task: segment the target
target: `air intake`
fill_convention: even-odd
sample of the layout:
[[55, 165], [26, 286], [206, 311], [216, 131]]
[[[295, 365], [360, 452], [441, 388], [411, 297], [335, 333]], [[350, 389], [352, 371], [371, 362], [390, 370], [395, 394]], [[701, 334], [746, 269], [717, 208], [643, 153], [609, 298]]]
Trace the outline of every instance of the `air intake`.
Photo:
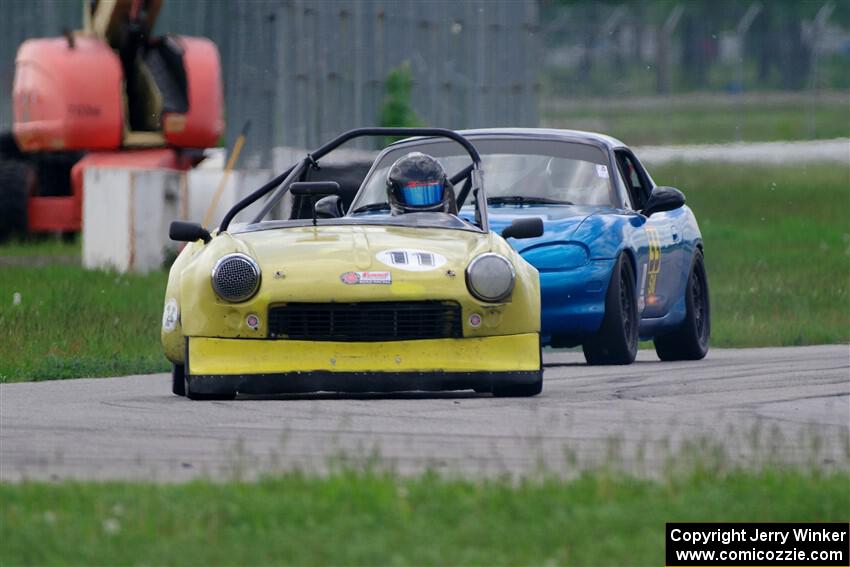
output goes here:
[[270, 338], [286, 338], [296, 340], [331, 341], [383, 341], [452, 338], [462, 337], [460, 305], [454, 302], [422, 301], [418, 302], [307, 303], [294, 303], [270, 307], [268, 316], [269, 334]]

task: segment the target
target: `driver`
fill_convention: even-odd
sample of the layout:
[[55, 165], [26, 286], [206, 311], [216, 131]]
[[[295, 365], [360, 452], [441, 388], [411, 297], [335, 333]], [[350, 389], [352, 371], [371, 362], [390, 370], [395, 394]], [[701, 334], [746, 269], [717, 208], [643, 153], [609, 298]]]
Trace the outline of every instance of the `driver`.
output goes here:
[[397, 160], [391, 167], [387, 176], [387, 199], [393, 215], [417, 212], [440, 212], [456, 214], [457, 208], [453, 187], [441, 165], [431, 156], [418, 152], [411, 152]]

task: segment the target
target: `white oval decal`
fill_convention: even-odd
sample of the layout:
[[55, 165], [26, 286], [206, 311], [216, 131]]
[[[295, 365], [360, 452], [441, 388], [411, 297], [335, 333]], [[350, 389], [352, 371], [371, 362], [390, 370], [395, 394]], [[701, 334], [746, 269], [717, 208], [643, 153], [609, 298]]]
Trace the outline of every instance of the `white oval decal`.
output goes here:
[[438, 269], [447, 263], [446, 257], [430, 251], [418, 249], [393, 249], [380, 252], [375, 256], [378, 260], [386, 265], [399, 269], [409, 271], [428, 271]]
[[162, 323], [163, 330], [166, 332], [172, 332], [175, 328], [179, 320], [179, 307], [176, 299], [172, 298], [166, 302], [164, 309]]

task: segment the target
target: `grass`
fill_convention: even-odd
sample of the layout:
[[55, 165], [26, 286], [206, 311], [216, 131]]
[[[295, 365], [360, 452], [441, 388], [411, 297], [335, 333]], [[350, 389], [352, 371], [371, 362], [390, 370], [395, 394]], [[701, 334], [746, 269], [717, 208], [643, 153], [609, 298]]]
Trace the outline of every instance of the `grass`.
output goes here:
[[741, 141], [775, 141], [837, 138], [850, 136], [850, 101], [846, 95], [840, 100], [830, 97], [818, 102], [797, 99], [783, 100], [767, 104], [755, 97], [736, 102], [733, 96], [719, 100], [697, 100], [666, 104], [649, 104], [641, 107], [631, 103], [598, 101], [543, 105], [541, 122], [544, 126], [604, 132], [632, 145], [650, 145], [718, 143]]
[[339, 471], [323, 478], [294, 473], [253, 483], [196, 481], [180, 485], [87, 482], [0, 484], [0, 565], [250, 565], [271, 564], [322, 565], [505, 565], [553, 564], [576, 565], [664, 565], [664, 522], [759, 521], [785, 522], [846, 521], [850, 510], [850, 486], [845, 473], [822, 473], [772, 469], [759, 472], [732, 472], [720, 475], [704, 471], [656, 482], [596, 472], [571, 480], [481, 481], [450, 480], [430, 473], [406, 479], [389, 473]]
[[58, 238], [51, 238], [47, 237], [29, 241], [14, 241], [3, 243], [0, 247], [0, 257], [13, 258], [29, 257], [50, 258], [62, 257], [71, 260], [79, 261], [81, 253], [81, 244], [78, 238], [73, 241], [64, 241]]
[[[684, 190], [703, 230], [712, 298], [713, 346], [724, 347], [800, 345], [850, 342], [850, 226], [846, 213], [850, 208], [850, 170], [846, 167], [818, 164], [790, 167], [713, 164], [671, 164], [651, 169], [657, 183], [676, 186]], [[33, 244], [16, 244], [0, 248], [0, 381], [101, 376], [167, 371], [168, 366], [160, 351], [159, 329], [166, 272], [155, 272], [144, 276], [85, 271], [77, 265], [62, 265], [43, 261], [45, 257], [79, 255], [79, 246], [40, 242]], [[40, 266], [24, 267], [20, 260], [33, 256], [41, 258]], [[14, 293], [20, 293], [20, 305], [13, 305]]]
[[[108, 272], [88, 271], [79, 266], [49, 263], [36, 267], [25, 267], [20, 265], [0, 266], [0, 382], [55, 378], [68, 378], [162, 372], [169, 368], [159, 346], [159, 332], [162, 304], [167, 275], [164, 271], [144, 275], [120, 275]], [[15, 306], [16, 293], [20, 302]]]
[[850, 223], [846, 214], [850, 207], [850, 169], [846, 166], [815, 164], [795, 167], [753, 166], [722, 164], [672, 164], [652, 169], [655, 182], [682, 188], [697, 217], [704, 237], [712, 307], [712, 345], [723, 347], [800, 345], [850, 342]]

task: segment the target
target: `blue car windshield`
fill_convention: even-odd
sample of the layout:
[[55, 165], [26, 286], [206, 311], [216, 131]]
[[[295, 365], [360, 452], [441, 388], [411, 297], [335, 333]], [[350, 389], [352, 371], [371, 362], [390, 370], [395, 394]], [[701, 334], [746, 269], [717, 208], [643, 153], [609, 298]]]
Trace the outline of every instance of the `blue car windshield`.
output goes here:
[[[491, 139], [470, 138], [481, 154], [486, 194], [491, 205], [531, 204], [570, 205], [611, 206], [615, 201], [606, 152], [592, 145], [548, 140]], [[395, 160], [411, 151], [420, 151], [436, 158], [450, 177], [470, 164], [469, 156], [454, 144], [438, 141], [424, 140], [418, 143], [405, 144], [386, 153], [368, 176], [349, 209], [352, 214], [386, 213], [380, 205], [387, 202], [386, 174]]]

